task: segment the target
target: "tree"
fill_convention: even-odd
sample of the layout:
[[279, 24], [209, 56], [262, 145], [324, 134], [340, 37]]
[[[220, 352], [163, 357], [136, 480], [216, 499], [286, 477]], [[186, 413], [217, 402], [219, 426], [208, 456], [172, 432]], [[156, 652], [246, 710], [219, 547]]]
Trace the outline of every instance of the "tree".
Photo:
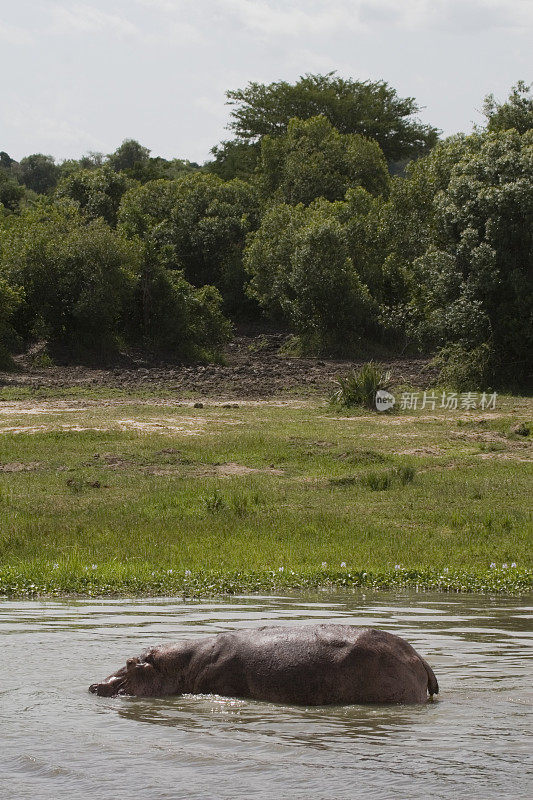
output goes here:
[[224, 180], [229, 180], [236, 178], [247, 180], [252, 176], [258, 164], [260, 153], [259, 143], [236, 140], [225, 141], [211, 149], [214, 159], [205, 164], [206, 171], [212, 172]]
[[0, 208], [2, 206], [10, 212], [14, 212], [18, 210], [21, 201], [24, 194], [24, 187], [20, 185], [17, 181], [9, 177], [7, 173], [0, 169]]
[[522, 134], [533, 128], [533, 97], [531, 93], [531, 85], [527, 85], [524, 81], [518, 81], [512, 89], [507, 101], [501, 104], [496, 101], [493, 94], [486, 95], [482, 111], [487, 119], [487, 130], [495, 132], [513, 128]]
[[155, 181], [130, 190], [124, 197], [120, 208], [119, 221], [129, 236], [150, 237], [159, 247], [172, 248], [173, 256], [167, 258], [167, 267], [177, 269], [183, 269], [186, 280], [198, 287], [212, 283], [222, 292], [226, 309], [233, 312], [245, 310], [246, 303], [244, 293], [245, 274], [242, 265], [242, 254], [247, 233], [257, 225], [257, 202], [253, 188], [239, 179], [226, 182], [211, 174], [195, 172], [175, 181]]
[[108, 156], [108, 163], [116, 172], [120, 171], [131, 170], [139, 166], [143, 167], [149, 163], [150, 150], [135, 140], [131, 139], [125, 139], [119, 147], [114, 152]]
[[60, 176], [60, 167], [55, 164], [55, 160], [51, 155], [33, 154], [20, 160], [20, 181], [30, 189], [40, 194], [50, 193], [55, 187]]
[[402, 98], [385, 82], [358, 81], [340, 78], [332, 72], [325, 75], [305, 74], [294, 85], [282, 80], [268, 85], [252, 82], [245, 88], [227, 92], [228, 103], [232, 106], [230, 127], [241, 141], [252, 142], [265, 135], [278, 136], [285, 133], [292, 118], [307, 119], [323, 114], [341, 134], [358, 134], [377, 141], [388, 161], [417, 157], [431, 149], [437, 141], [438, 131], [430, 126], [420, 123], [416, 116], [419, 110], [413, 98]]
[[[515, 129], [488, 134], [478, 151], [463, 159], [454, 167], [447, 191], [437, 198], [437, 245], [455, 259], [456, 268], [461, 278], [461, 286], [454, 302], [461, 304], [470, 301], [478, 305], [487, 321], [482, 339], [489, 344], [493, 353], [490, 367], [495, 381], [527, 385], [533, 349], [533, 130], [522, 135]], [[464, 327], [459, 331], [451, 331], [450, 340], [457, 341], [464, 336]], [[469, 320], [468, 314], [463, 315], [465, 322]]]
[[0, 276], [0, 368], [5, 369], [12, 366], [12, 361], [10, 352], [18, 342], [18, 338], [14, 329], [12, 321], [15, 313], [22, 301], [23, 293], [20, 287], [12, 286], [6, 281], [4, 277]]
[[24, 287], [24, 299], [16, 318], [18, 332], [27, 340], [36, 335], [47, 337], [52, 344], [73, 357], [95, 356], [101, 358], [116, 348], [123, 318], [134, 284], [139, 262], [138, 248], [111, 229], [101, 220], [87, 222], [72, 204], [53, 204], [48, 201], [23, 210], [20, 215], [8, 217], [0, 232], [0, 273], [10, 285]]
[[123, 195], [131, 185], [131, 181], [123, 174], [114, 172], [108, 165], [92, 169], [82, 169], [74, 172], [60, 182], [57, 191], [58, 197], [69, 198], [77, 203], [79, 208], [91, 219], [102, 217], [111, 227], [116, 225], [119, 206]]
[[222, 313], [222, 298], [213, 286], [204, 286], [197, 289], [186, 281], [181, 270], [168, 270], [165, 258], [166, 253], [148, 237], [143, 242], [139, 242], [142, 254], [142, 263], [127, 324], [128, 340], [148, 351], [188, 360], [210, 361], [219, 359], [221, 348], [231, 337], [231, 325]]
[[11, 167], [15, 162], [9, 155], [6, 151], [0, 151], [0, 169], [2, 170], [9, 171]]
[[349, 256], [343, 227], [338, 221], [330, 204], [320, 201], [306, 208], [301, 204], [294, 207], [286, 204], [275, 205], [265, 214], [260, 228], [250, 238], [245, 255], [245, 266], [251, 276], [249, 291], [272, 317], [287, 320], [300, 336], [305, 350], [330, 353], [348, 353], [372, 328], [377, 309], [365, 284], [361, 281]]
[[[408, 304], [411, 320], [407, 330], [422, 343], [446, 348], [444, 363], [452, 358], [456, 367], [448, 362], [447, 375], [460, 374], [463, 386], [469, 377], [460, 366], [467, 362], [475, 366], [475, 376], [470, 375], [470, 381], [509, 385], [527, 385], [533, 337], [533, 131], [520, 135], [515, 128], [466, 138], [462, 157], [452, 166], [447, 187], [435, 196], [427, 250], [415, 259], [412, 266], [412, 296]], [[483, 353], [484, 372], [475, 365]]]
[[286, 134], [276, 137], [264, 136], [261, 143], [261, 161], [259, 172], [264, 193], [280, 202], [308, 204], [318, 197], [323, 197], [331, 201], [343, 198], [349, 187], [362, 186], [374, 194], [387, 193], [389, 180], [386, 162], [378, 144], [355, 134], [340, 134], [323, 115], [304, 120], [291, 119]]

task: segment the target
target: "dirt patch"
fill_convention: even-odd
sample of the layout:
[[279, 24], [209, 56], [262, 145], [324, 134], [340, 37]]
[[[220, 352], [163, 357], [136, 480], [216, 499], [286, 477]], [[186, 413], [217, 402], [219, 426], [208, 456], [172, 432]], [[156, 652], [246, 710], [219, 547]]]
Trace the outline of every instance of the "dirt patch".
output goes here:
[[[170, 432], [185, 435], [198, 435], [204, 432], [206, 425], [211, 421], [204, 418], [169, 418], [138, 420], [131, 418], [113, 420], [103, 423], [95, 423], [91, 425], [70, 424], [66, 423], [58, 424], [45, 424], [26, 426], [14, 426], [0, 427], [0, 433], [29, 434], [51, 432], [55, 431], [64, 432], [73, 432], [96, 431], [104, 432], [116, 430], [125, 431], [137, 431], [143, 433], [165, 433]], [[242, 424], [241, 422], [225, 420], [224, 424]]]
[[[5, 385], [27, 387], [38, 389], [71, 387], [114, 388], [155, 391], [167, 396], [237, 399], [239, 403], [248, 398], [288, 397], [295, 392], [309, 396], [320, 394], [328, 398], [336, 377], [362, 365], [370, 357], [352, 360], [288, 357], [281, 354], [288, 337], [285, 333], [262, 333], [258, 335], [239, 335], [225, 348], [225, 364], [193, 365], [151, 365], [139, 359], [128, 358], [114, 368], [100, 369], [77, 366], [57, 366], [45, 368], [32, 366], [31, 359], [17, 358], [20, 369], [18, 373], [0, 373], [0, 382]], [[423, 389], [429, 387], [437, 372], [428, 367], [428, 359], [388, 359], [383, 365], [392, 371], [394, 381]]]
[[110, 427], [117, 427], [121, 430], [126, 431], [137, 431], [145, 433], [164, 432], [169, 431], [186, 435], [198, 435], [202, 433], [208, 421], [204, 418], [194, 417], [181, 417], [177, 418], [154, 418], [146, 420], [138, 420], [131, 418], [115, 420]]
[[494, 451], [487, 453], [482, 453], [478, 454], [478, 458], [485, 460], [490, 459], [511, 460], [516, 462], [527, 463], [533, 463], [533, 457], [523, 457], [523, 453]]
[[125, 456], [119, 454], [105, 453], [94, 453], [93, 460], [90, 464], [92, 466], [96, 465], [103, 466], [113, 469], [124, 469], [132, 466], [134, 462]]
[[41, 462], [29, 462], [25, 463], [21, 462], [9, 462], [11, 463], [0, 464], [0, 472], [9, 473], [26, 472], [35, 471], [41, 467]]
[[426, 447], [407, 449], [402, 450], [395, 453], [395, 455], [400, 455], [429, 456], [437, 456], [442, 454], [442, 451], [436, 446], [432, 446], [430, 447]]
[[221, 477], [243, 476], [251, 474], [261, 474], [284, 475], [284, 470], [273, 467], [261, 468], [254, 468], [233, 462], [228, 462], [221, 464], [216, 464], [201, 470], [199, 474], [206, 475], [215, 475]]
[[143, 471], [147, 474], [158, 476], [173, 476], [183, 474], [176, 466], [168, 465], [169, 466], [160, 465], [151, 465], [144, 468]]

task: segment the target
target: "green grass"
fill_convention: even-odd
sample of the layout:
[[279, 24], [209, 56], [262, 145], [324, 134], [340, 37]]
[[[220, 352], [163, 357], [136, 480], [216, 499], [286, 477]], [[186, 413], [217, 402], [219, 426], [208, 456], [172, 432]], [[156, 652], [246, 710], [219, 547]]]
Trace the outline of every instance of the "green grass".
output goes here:
[[532, 484], [531, 439], [511, 432], [513, 425], [533, 418], [531, 399], [500, 397], [496, 414], [483, 418], [475, 412], [353, 413], [334, 411], [325, 402], [309, 401], [281, 407], [266, 403], [225, 409], [208, 403], [201, 409], [154, 400], [98, 396], [98, 402], [44, 400], [29, 397], [18, 403], [0, 403], [0, 594], [15, 596], [47, 594], [199, 594], [325, 586], [412, 587], [455, 591], [526, 592], [533, 588], [531, 488]]

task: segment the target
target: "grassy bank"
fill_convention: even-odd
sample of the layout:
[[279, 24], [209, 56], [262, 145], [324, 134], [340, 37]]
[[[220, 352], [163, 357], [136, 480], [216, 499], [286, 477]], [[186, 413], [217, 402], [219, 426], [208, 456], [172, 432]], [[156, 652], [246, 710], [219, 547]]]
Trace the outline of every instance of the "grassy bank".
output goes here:
[[517, 423], [533, 419], [532, 400], [500, 397], [495, 411], [420, 411], [381, 415], [369, 412], [349, 415], [318, 402], [209, 404], [197, 409], [188, 401], [102, 397], [95, 399], [5, 399], [0, 406], [0, 593], [9, 596], [48, 594], [198, 594], [325, 586], [410, 587], [456, 591], [527, 592], [533, 588], [531, 437], [512, 432]]

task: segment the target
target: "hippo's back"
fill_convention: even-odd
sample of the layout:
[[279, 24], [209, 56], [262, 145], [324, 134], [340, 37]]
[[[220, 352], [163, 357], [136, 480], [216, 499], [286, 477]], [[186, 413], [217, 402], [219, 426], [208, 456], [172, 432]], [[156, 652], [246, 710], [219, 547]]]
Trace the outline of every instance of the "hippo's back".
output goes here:
[[411, 646], [398, 636], [378, 630], [347, 625], [321, 624], [297, 626], [272, 626], [222, 633], [203, 643], [192, 666], [194, 675], [193, 692], [214, 693], [290, 704], [313, 705], [352, 703], [424, 702], [427, 696], [428, 674], [425, 663]]

